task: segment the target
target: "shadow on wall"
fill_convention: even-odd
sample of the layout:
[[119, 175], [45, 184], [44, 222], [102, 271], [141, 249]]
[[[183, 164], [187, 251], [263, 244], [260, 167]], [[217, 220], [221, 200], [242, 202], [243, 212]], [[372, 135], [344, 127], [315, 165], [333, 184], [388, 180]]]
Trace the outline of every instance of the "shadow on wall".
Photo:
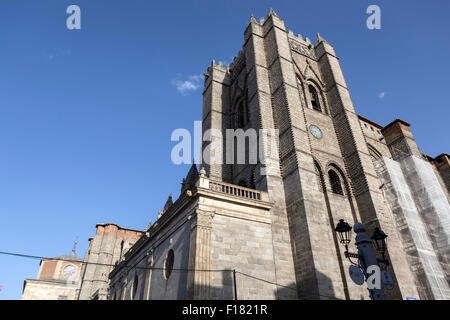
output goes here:
[[[280, 300], [290, 300], [294, 299], [307, 300], [340, 300], [344, 297], [337, 297], [335, 293], [331, 279], [324, 274], [316, 270], [315, 277], [310, 279], [306, 279], [300, 287], [295, 283], [285, 286], [276, 285], [277, 289], [273, 291], [273, 298]], [[170, 283], [165, 281], [164, 285], [151, 287], [150, 293], [150, 299], [155, 300], [165, 299], [172, 300], [183, 300], [187, 298], [186, 293], [186, 286], [188, 275], [188, 271], [180, 271], [174, 270], [170, 278], [176, 279], [177, 285], [172, 284], [172, 288], [169, 289]], [[212, 271], [219, 273], [214, 275], [214, 282], [209, 288], [211, 300], [234, 300], [234, 285], [233, 272], [230, 270], [223, 271]], [[269, 284], [263, 279], [253, 279], [254, 283], [249, 286], [248, 279], [238, 273], [237, 282], [238, 291], [237, 294], [238, 300], [246, 300], [242, 297], [257, 297], [261, 295], [260, 290], [264, 290], [263, 285]], [[162, 270], [154, 270], [152, 277], [154, 281], [156, 277], [163, 277]], [[144, 299], [143, 286], [137, 297], [137, 300]], [[247, 286], [243, 287], [242, 279], [246, 279]], [[276, 284], [270, 283], [274, 288]], [[181, 242], [179, 246], [184, 246]], [[128, 294], [126, 299], [129, 299]]]
[[[297, 287], [296, 283], [292, 283], [287, 286], [282, 286], [257, 278], [247, 277], [239, 272], [237, 274], [237, 296], [238, 300], [248, 300], [242, 297], [256, 297], [256, 299], [260, 299], [262, 292], [267, 289], [266, 285], [273, 285], [273, 288], [278, 287], [273, 292], [273, 298], [280, 300], [294, 300], [298, 299], [305, 300], [341, 300], [342, 298], [336, 297], [331, 279], [319, 271], [316, 271], [317, 276], [312, 283], [318, 284], [313, 288], [304, 286], [303, 289]], [[210, 288], [211, 300], [233, 300], [235, 295], [234, 290], [234, 284], [233, 273], [230, 269], [229, 271], [221, 271], [221, 277], [215, 276], [215, 280]], [[267, 296], [267, 291], [264, 299], [272, 299]]]
[[[280, 300], [291, 300], [295, 299], [306, 300], [341, 300], [342, 298], [336, 297], [333, 288], [332, 281], [326, 276], [316, 270], [317, 276], [313, 281], [308, 281], [314, 285], [300, 287], [299, 289], [294, 282], [287, 286], [277, 286], [277, 290], [273, 290], [273, 298]], [[215, 282], [210, 288], [210, 296], [212, 300], [234, 300], [234, 280], [232, 271], [220, 271], [220, 276], [215, 276]], [[156, 299], [182, 300], [186, 299], [185, 291], [185, 287], [179, 286], [176, 291], [179, 295], [175, 296], [171, 296], [165, 295], [165, 289], [154, 294], [149, 298], [152, 300]], [[246, 291], [245, 295], [240, 289], [240, 284], [238, 277], [238, 288], [237, 292], [238, 300], [248, 300], [241, 297], [245, 296], [250, 297], [253, 295], [258, 296], [261, 292]], [[187, 279], [188, 275], [188, 271], [177, 271], [184, 274], [175, 278], [183, 278]], [[252, 287], [257, 288], [259, 283], [265, 281], [254, 279], [255, 283]], [[140, 300], [145, 297], [141, 293], [136, 300]], [[160, 290], [163, 288], [157, 288]]]
[[[341, 300], [342, 298], [336, 296], [331, 279], [324, 274], [316, 270], [316, 278], [312, 281], [309, 282], [316, 285], [312, 286], [299, 288], [294, 282], [286, 286], [282, 286], [263, 280], [265, 279], [248, 278], [237, 272], [237, 294], [238, 300], [244, 300], [243, 296], [259, 296], [262, 294], [255, 288], [261, 288], [258, 290], [264, 290], [262, 285], [272, 284], [275, 289], [275, 284], [277, 289], [273, 291], [273, 298], [280, 300], [294, 300], [298, 299], [305, 300]], [[213, 300], [222, 299], [234, 300], [234, 283], [232, 271], [223, 271], [221, 281], [217, 280], [211, 290], [211, 297]], [[247, 285], [249, 280], [255, 282], [250, 285], [253, 289], [244, 288], [242, 279], [246, 279]], [[246, 293], [241, 293], [243, 288]]]
[[173, 266], [174, 269], [167, 280], [164, 278], [164, 270], [159, 269], [152, 272], [152, 276], [150, 290], [150, 299], [155, 299], [170, 300], [174, 299], [179, 300], [183, 300], [187, 298], [186, 295], [188, 276], [188, 272], [176, 270], [177, 269], [188, 269], [189, 251], [189, 234], [187, 228], [183, 233], [170, 244], [166, 241], [162, 246], [156, 248], [155, 267], [164, 268], [165, 260], [169, 249], [171, 249], [175, 252], [175, 256]]
[[230, 300], [234, 299], [234, 284], [233, 275], [232, 271], [222, 271], [221, 274], [221, 286], [218, 285], [211, 288], [211, 298], [214, 300]]
[[[322, 273], [316, 270], [316, 278], [304, 281], [305, 284], [298, 286], [294, 283], [293, 283], [288, 286], [284, 287], [278, 286], [278, 290], [275, 293], [278, 300], [285, 300], [292, 296], [293, 289], [297, 290], [298, 299], [303, 300], [341, 300], [341, 298], [336, 297], [331, 279]], [[339, 273], [339, 269], [335, 271]]]
[[[189, 249], [189, 228], [187, 226], [181, 235], [168, 239], [155, 248], [154, 262], [153, 265], [154, 269], [150, 271], [147, 261], [148, 257], [146, 255], [138, 264], [138, 268], [129, 271], [127, 284], [125, 286], [124, 300], [144, 300], [144, 299], [157, 300], [182, 300], [186, 299], [188, 272], [184, 270], [188, 269]], [[172, 266], [173, 268], [166, 280], [164, 268], [166, 258], [169, 250], [175, 251], [175, 256]], [[136, 274], [138, 278], [137, 283], [137, 288], [133, 299], [131, 293], [134, 288], [133, 284]], [[121, 290], [116, 288], [116, 292], [115, 297], [122, 297]], [[128, 272], [122, 271], [126, 274]], [[148, 248], [144, 249], [149, 251]]]

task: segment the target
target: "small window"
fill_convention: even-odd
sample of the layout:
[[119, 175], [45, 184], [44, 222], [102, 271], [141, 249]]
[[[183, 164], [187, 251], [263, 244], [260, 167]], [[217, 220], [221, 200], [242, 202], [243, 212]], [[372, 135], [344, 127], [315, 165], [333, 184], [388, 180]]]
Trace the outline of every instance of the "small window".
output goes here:
[[136, 295], [139, 282], [137, 274], [134, 278], [134, 280], [132, 286], [132, 292], [131, 299], [133, 300], [138, 297]]
[[244, 128], [248, 121], [249, 117], [248, 111], [244, 102], [244, 100], [242, 100], [239, 102], [236, 112], [237, 110], [237, 128]]
[[68, 296], [63, 295], [59, 295], [58, 298], [58, 300], [68, 300]]
[[337, 174], [334, 170], [329, 170], [328, 172], [331, 188], [333, 193], [343, 195], [343, 191], [339, 176]]
[[167, 254], [164, 264], [164, 277], [167, 281], [168, 280], [172, 272], [174, 263], [174, 253], [172, 249], [171, 248]]
[[257, 167], [253, 168], [250, 179], [250, 183], [249, 188], [256, 189], [255, 181], [256, 177], [256, 168]]
[[314, 87], [310, 85], [309, 84], [309, 88], [310, 98], [311, 104], [314, 110], [318, 111], [322, 111], [321, 108], [317, 93]]

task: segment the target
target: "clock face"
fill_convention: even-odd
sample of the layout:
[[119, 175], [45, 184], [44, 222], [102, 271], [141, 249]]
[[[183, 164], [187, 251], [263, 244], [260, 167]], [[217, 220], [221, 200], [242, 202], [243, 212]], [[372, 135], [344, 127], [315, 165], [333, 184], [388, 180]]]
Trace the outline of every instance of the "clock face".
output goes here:
[[76, 267], [72, 265], [69, 265], [65, 267], [62, 272], [64, 277], [67, 279], [72, 277], [76, 272]]
[[322, 133], [320, 129], [316, 126], [315, 125], [311, 125], [310, 127], [310, 131], [313, 136], [318, 139], [322, 138]]

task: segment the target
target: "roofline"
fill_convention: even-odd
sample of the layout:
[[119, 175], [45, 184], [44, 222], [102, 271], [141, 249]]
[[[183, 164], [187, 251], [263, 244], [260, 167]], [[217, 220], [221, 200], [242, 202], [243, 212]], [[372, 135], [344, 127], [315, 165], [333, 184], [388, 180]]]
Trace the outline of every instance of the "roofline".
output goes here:
[[362, 116], [358, 114], [358, 118], [363, 121], [366, 122], [367, 122], [372, 125], [378, 128], [378, 129], [382, 129], [383, 127], [383, 126], [377, 123]]
[[424, 154], [427, 158], [429, 161], [434, 161], [439, 158], [445, 156], [450, 158], [450, 155], [444, 152], [445, 153], [442, 153], [433, 158], [433, 157], [427, 154]]
[[83, 263], [84, 261], [84, 260], [80, 258], [81, 259], [73, 259], [57, 257], [53, 257], [55, 258], [45, 258], [41, 259], [41, 264], [43, 260], [44, 261], [63, 261], [74, 262], [74, 263], [78, 262]]
[[126, 230], [131, 231], [143, 233], [144, 232], [143, 230], [139, 230], [127, 228], [121, 227], [115, 223], [97, 223], [96, 226], [97, 229], [100, 226], [104, 226], [113, 225], [117, 227], [122, 230]]
[[401, 119], [398, 118], [396, 119], [388, 124], [388, 125], [385, 126], [381, 129], [382, 131], [386, 129], [394, 124], [398, 122], [408, 127], [410, 127], [410, 123], [407, 122]]
[[186, 192], [179, 195], [179, 197], [167, 211], [145, 232], [144, 231], [142, 235], [123, 255], [123, 259], [116, 264], [112, 269], [108, 276], [109, 279], [111, 279], [118, 273], [119, 273], [123, 266], [127, 264], [136, 254], [140, 253], [139, 249], [143, 246], [155, 236], [162, 229], [173, 219], [177, 216], [179, 212], [185, 208], [192, 201], [196, 201], [197, 197], [190, 195], [189, 196]]
[[76, 283], [72, 283], [72, 281], [63, 280], [55, 279], [24, 279], [24, 287], [27, 282], [33, 282], [42, 283], [42, 282], [55, 284], [66, 285], [72, 285], [76, 286], [79, 282], [78, 280]]
[[442, 153], [435, 157], [435, 159], [445, 155], [445, 156], [450, 157], [450, 155], [444, 152], [445, 153]]

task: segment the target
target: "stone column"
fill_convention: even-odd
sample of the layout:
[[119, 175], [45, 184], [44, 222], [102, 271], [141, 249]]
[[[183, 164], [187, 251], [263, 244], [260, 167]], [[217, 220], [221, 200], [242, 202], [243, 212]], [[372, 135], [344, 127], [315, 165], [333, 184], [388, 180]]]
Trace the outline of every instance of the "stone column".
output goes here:
[[151, 286], [152, 274], [154, 263], [154, 248], [152, 248], [150, 252], [147, 253], [148, 256], [147, 260], [147, 264], [148, 268], [149, 268], [147, 272], [146, 283], [144, 288], [143, 299], [148, 300], [150, 300], [151, 294]]
[[211, 299], [212, 272], [204, 270], [211, 270], [212, 265], [211, 260], [211, 238], [212, 220], [214, 216], [214, 212], [208, 212], [197, 209], [195, 213], [191, 217], [191, 235], [190, 240], [189, 263], [188, 285], [187, 294], [188, 299], [203, 300], [207, 300]]

